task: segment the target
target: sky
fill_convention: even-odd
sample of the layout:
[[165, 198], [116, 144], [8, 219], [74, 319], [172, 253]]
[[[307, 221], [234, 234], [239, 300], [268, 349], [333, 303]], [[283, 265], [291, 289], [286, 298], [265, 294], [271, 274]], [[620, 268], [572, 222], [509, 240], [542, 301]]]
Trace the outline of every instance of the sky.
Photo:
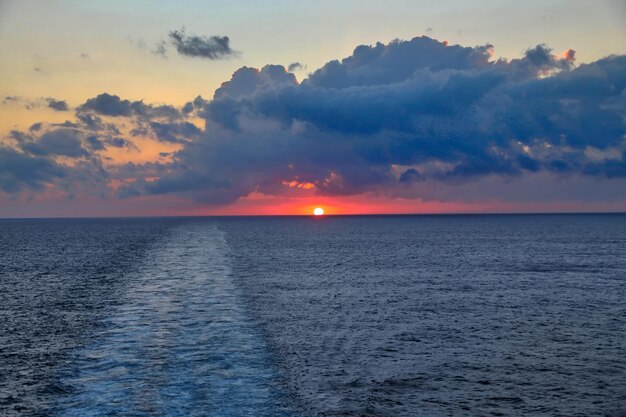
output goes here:
[[0, 217], [309, 214], [320, 205], [330, 214], [626, 211], [626, 2], [609, 0], [449, 1], [195, 1], [0, 0]]

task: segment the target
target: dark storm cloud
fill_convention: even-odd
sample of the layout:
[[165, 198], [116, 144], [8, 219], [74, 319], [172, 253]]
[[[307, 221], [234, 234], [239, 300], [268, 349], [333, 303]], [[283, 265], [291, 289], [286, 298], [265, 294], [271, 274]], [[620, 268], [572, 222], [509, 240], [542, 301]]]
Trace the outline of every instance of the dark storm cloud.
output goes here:
[[191, 57], [198, 57], [213, 60], [223, 59], [237, 54], [230, 46], [230, 39], [226, 36], [212, 36], [208, 37], [204, 36], [187, 35], [184, 28], [182, 29], [169, 32], [169, 38], [179, 54]]

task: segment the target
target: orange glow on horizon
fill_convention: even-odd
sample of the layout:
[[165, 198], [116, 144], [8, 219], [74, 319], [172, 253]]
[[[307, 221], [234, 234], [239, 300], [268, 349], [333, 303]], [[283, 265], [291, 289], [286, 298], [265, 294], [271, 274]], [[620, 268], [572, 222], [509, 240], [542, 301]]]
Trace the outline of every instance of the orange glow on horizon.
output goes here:
[[391, 198], [378, 195], [370, 195], [366, 194], [350, 196], [302, 196], [298, 197], [288, 196], [271, 196], [256, 192], [228, 205], [198, 208], [185, 211], [189, 215], [287, 215], [310, 216], [316, 208], [323, 208], [325, 215], [398, 214], [462, 213], [467, 212], [481, 212], [486, 210], [494, 204], [487, 202], [479, 204], [475, 203], [428, 201], [417, 199]]
[[46, 192], [27, 202], [21, 199], [7, 200], [0, 207], [0, 215], [7, 217], [78, 217], [179, 216], [265, 216], [298, 215], [310, 217], [314, 208], [323, 207], [326, 215], [422, 214], [509, 213], [591, 212], [626, 211], [626, 199], [617, 203], [588, 203], [581, 207], [580, 202], [527, 203], [523, 204], [493, 200], [480, 202], [449, 202], [386, 198], [380, 196], [364, 195], [344, 197], [314, 197], [302, 199], [267, 196], [259, 193], [255, 193], [234, 203], [220, 206], [213, 206], [196, 203], [186, 198], [171, 196], [138, 196], [120, 200], [103, 199], [95, 196], [78, 196], [73, 201], [73, 205], [67, 205], [67, 198], [51, 186]]

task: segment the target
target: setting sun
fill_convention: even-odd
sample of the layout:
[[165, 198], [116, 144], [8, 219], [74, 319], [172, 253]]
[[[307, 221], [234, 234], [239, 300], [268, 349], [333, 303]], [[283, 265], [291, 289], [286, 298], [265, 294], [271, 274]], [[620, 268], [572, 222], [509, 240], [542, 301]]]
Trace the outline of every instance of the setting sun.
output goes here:
[[313, 214], [316, 216], [320, 216], [324, 215], [324, 209], [318, 207], [314, 209]]

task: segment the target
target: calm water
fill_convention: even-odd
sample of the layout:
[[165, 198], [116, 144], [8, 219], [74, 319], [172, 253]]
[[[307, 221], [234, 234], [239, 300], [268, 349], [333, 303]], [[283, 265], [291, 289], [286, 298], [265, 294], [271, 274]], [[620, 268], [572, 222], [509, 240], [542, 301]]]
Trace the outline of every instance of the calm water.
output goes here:
[[429, 216], [403, 217], [138, 219], [98, 220], [0, 220], [0, 415], [13, 416], [451, 416], [626, 416], [626, 215], [530, 215], [526, 216]]

